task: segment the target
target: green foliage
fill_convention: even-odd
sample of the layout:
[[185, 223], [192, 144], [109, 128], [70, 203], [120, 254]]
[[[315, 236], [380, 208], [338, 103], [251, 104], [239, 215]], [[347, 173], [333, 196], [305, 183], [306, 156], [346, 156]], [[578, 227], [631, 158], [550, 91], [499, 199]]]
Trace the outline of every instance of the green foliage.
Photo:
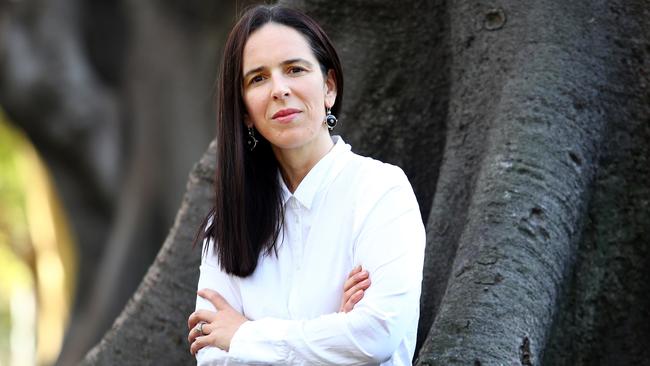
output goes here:
[[11, 307], [12, 297], [19, 291], [31, 290], [34, 286], [32, 275], [23, 258], [27, 254], [28, 240], [25, 202], [25, 184], [21, 170], [21, 164], [25, 163], [24, 159], [21, 154], [24, 150], [25, 138], [17, 131], [11, 127], [0, 109], [0, 364], [8, 364], [9, 360], [11, 326]]
[[16, 250], [25, 249], [21, 245], [27, 236], [27, 225], [25, 215], [25, 182], [23, 182], [20, 163], [24, 163], [20, 153], [25, 142], [25, 138], [17, 131], [10, 126], [1, 110], [0, 111], [0, 245], [9, 245]]

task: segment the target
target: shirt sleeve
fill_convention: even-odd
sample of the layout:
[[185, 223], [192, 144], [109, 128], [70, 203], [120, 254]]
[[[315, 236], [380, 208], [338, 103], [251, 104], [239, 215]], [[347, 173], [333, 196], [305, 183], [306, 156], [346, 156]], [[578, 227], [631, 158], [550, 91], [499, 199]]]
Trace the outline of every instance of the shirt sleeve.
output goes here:
[[248, 363], [283, 364], [325, 364], [348, 365], [378, 364], [389, 359], [409, 332], [413, 332], [419, 315], [419, 302], [421, 287], [425, 233], [418, 205], [408, 180], [400, 170], [399, 184], [385, 191], [363, 215], [360, 231], [355, 243], [355, 260], [369, 271], [372, 283], [361, 301], [348, 313], [334, 313], [307, 320], [291, 320], [272, 318], [265, 318], [244, 323], [234, 335], [229, 350], [230, 356]]
[[[222, 271], [214, 251], [214, 242], [211, 238], [209, 241], [204, 241], [200, 270], [200, 274], [197, 288], [198, 290], [206, 288], [214, 290], [224, 297], [233, 308], [242, 313], [242, 304], [240, 295], [236, 288], [236, 284], [231, 276]], [[207, 346], [199, 350], [196, 355], [197, 365], [200, 366], [225, 365], [238, 365], [237, 361], [230, 359], [228, 353], [216, 347]], [[211, 302], [197, 295], [196, 302], [196, 310], [207, 310], [215, 312], [217, 311]]]

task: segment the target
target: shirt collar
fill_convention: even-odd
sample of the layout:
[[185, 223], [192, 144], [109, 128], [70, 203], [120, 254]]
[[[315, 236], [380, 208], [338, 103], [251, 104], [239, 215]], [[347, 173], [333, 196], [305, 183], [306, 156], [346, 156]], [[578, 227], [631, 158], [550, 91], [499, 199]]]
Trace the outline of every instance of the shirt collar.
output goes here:
[[316, 163], [303, 179], [292, 196], [291, 194], [278, 170], [278, 177], [282, 191], [282, 196], [284, 205], [293, 196], [304, 206], [308, 209], [311, 209], [314, 198], [318, 192], [324, 188], [331, 182], [341, 169], [347, 159], [344, 158], [345, 153], [351, 150], [350, 145], [346, 144], [340, 136], [331, 136], [334, 144], [332, 149]]

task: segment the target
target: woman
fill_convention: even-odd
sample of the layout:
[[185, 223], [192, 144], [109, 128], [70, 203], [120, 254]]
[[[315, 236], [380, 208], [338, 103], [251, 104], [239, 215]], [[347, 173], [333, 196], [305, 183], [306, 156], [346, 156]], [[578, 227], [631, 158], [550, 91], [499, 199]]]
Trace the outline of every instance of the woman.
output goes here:
[[204, 243], [196, 311], [188, 318], [189, 342], [199, 364], [361, 364], [410, 365], [415, 348], [425, 235], [418, 205], [408, 180], [400, 168], [354, 154], [339, 136], [331, 137], [329, 131], [335, 126], [343, 92], [343, 78], [339, 59], [328, 37], [314, 21], [298, 11], [279, 6], [258, 6], [247, 11], [234, 27], [226, 43], [220, 75], [218, 110], [216, 200], [200, 238]]

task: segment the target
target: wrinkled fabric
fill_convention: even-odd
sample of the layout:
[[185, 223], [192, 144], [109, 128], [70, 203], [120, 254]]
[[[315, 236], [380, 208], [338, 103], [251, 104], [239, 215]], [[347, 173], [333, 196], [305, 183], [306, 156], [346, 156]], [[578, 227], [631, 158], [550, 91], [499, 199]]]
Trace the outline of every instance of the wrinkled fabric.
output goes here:
[[[283, 191], [284, 211], [284, 225], [278, 240], [278, 254], [261, 255], [257, 268], [251, 276], [244, 278], [229, 275], [221, 270], [211, 241], [207, 242], [201, 264], [198, 288], [209, 288], [217, 291], [237, 310], [250, 320], [242, 325], [234, 335], [228, 352], [212, 347], [205, 347], [196, 354], [198, 365], [326, 365], [411, 365], [416, 341], [425, 239], [425, 232], [418, 205], [410, 183], [400, 168], [352, 153], [350, 148], [340, 137], [334, 136], [335, 146], [311, 169], [292, 195], [278, 174]], [[370, 273], [371, 284], [361, 301], [349, 313], [339, 313], [344, 283], [351, 270], [358, 265]], [[197, 309], [216, 310], [207, 300], [197, 297]]]

